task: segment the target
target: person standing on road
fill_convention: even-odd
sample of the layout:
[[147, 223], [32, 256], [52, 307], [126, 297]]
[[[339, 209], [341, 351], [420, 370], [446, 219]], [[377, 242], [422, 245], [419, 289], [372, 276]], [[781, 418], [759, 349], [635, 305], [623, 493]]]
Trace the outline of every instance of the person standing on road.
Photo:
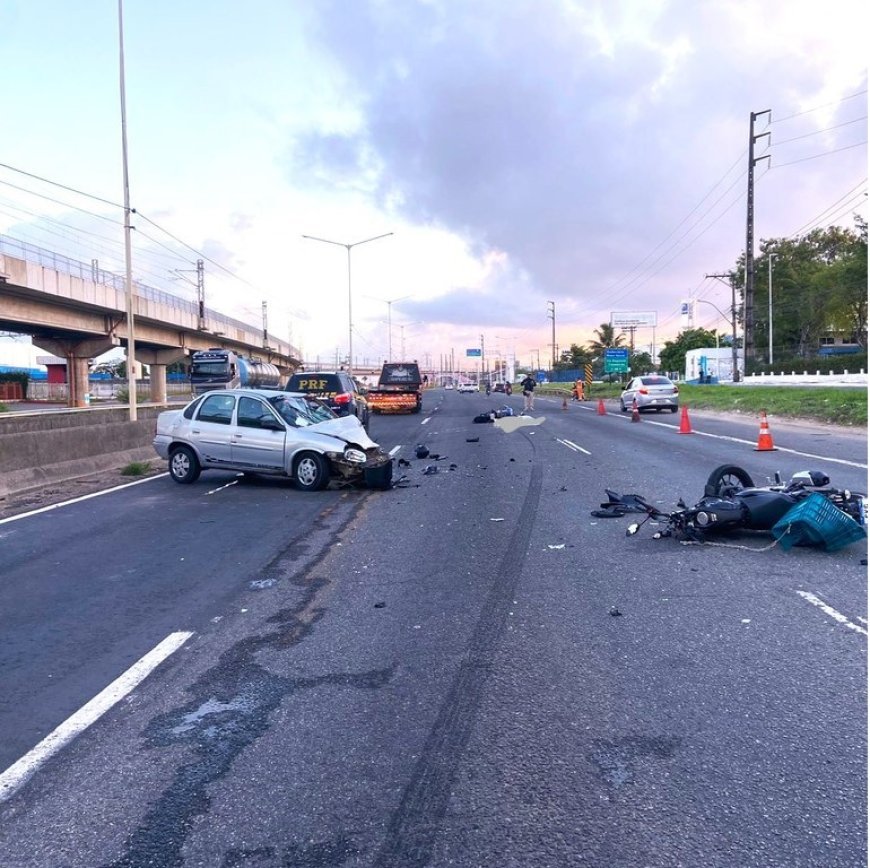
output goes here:
[[524, 408], [523, 412], [531, 412], [534, 408], [534, 390], [537, 384], [531, 374], [528, 374], [521, 384], [524, 398]]
[[574, 388], [574, 400], [581, 401], [585, 400], [585, 381], [581, 378], [579, 376], [575, 383]]

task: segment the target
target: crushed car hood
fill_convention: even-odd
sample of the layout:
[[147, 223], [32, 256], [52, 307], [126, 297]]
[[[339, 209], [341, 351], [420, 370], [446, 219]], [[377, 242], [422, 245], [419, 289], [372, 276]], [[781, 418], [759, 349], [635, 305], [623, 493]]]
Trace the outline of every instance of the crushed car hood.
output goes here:
[[369, 437], [359, 420], [354, 416], [346, 416], [335, 419], [327, 420], [308, 427], [304, 430], [320, 433], [340, 439], [350, 444], [357, 445], [365, 450], [379, 447], [379, 445]]

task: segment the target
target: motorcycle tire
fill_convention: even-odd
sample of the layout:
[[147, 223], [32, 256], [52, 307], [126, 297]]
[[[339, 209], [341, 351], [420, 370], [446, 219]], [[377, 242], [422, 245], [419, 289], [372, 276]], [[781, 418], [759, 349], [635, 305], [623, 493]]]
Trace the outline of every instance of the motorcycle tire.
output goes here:
[[739, 466], [726, 464], [718, 467], [709, 475], [704, 491], [705, 497], [723, 496], [745, 488], [754, 488], [754, 482], [748, 473]]

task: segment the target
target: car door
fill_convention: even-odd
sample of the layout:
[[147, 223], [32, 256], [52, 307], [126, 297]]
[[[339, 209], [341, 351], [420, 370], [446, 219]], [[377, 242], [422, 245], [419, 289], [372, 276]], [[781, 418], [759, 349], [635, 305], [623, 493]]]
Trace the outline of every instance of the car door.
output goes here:
[[191, 424], [191, 440], [205, 463], [212, 466], [231, 465], [232, 461], [233, 414], [236, 400], [234, 395], [223, 393], [215, 393], [206, 396], [200, 405], [196, 417]]
[[624, 391], [622, 397], [623, 405], [627, 407], [631, 406], [632, 402], [637, 396], [637, 391], [639, 387], [639, 378], [634, 378], [629, 382]]
[[284, 424], [265, 402], [253, 397], [243, 396], [239, 398], [236, 421], [232, 436], [232, 461], [238, 468], [266, 472], [279, 472], [284, 470], [285, 443], [287, 431]]

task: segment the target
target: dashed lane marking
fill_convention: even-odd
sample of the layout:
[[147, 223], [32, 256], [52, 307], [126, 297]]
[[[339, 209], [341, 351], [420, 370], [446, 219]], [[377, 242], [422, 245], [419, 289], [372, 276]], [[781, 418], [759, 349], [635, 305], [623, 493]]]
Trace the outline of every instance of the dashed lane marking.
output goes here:
[[839, 623], [848, 628], [863, 635], [868, 636], [867, 630], [849, 620], [849, 618], [832, 607], [815, 595], [809, 592], [799, 590], [796, 593]]

